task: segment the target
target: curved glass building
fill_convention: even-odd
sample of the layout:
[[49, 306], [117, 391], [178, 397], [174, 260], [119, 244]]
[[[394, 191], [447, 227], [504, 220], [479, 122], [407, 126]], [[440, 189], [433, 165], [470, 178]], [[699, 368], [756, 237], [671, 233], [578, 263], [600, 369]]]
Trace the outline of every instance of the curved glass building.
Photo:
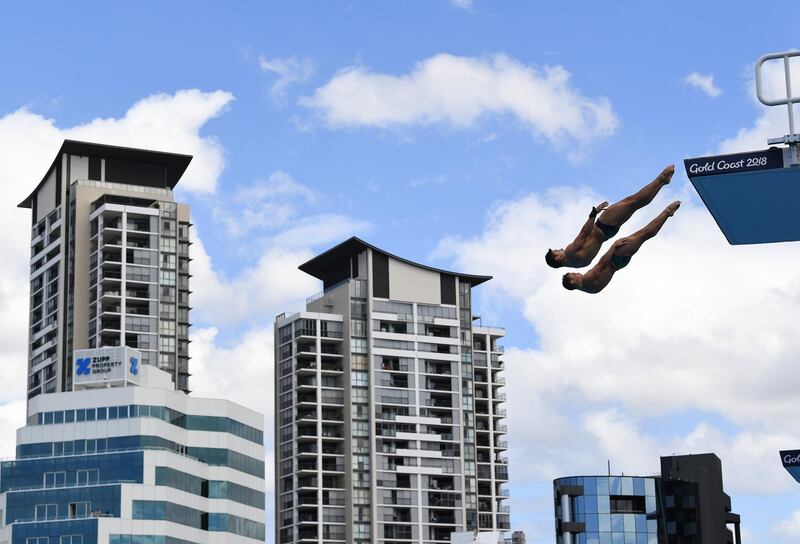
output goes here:
[[730, 498], [723, 490], [721, 459], [712, 453], [661, 457], [661, 474], [647, 477], [623, 476], [596, 476], [566, 477], [554, 480], [555, 524], [557, 544], [741, 544], [740, 516], [732, 511]]
[[656, 493], [656, 477], [604, 476], [563, 477], [554, 481], [554, 492], [556, 519], [557, 544], [658, 544], [658, 532]]

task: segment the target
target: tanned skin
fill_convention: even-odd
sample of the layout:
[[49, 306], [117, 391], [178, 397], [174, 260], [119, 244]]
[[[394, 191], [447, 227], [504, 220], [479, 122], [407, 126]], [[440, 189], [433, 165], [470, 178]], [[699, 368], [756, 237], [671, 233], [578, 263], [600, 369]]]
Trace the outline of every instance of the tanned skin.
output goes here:
[[656, 178], [636, 193], [625, 198], [611, 205], [606, 201], [592, 208], [590, 215], [573, 242], [563, 249], [551, 250], [553, 262], [548, 261], [549, 265], [555, 268], [561, 267], [578, 268], [588, 266], [599, 252], [603, 243], [609, 239], [604, 232], [595, 224], [598, 221], [609, 227], [618, 228], [626, 222], [636, 211], [649, 204], [655, 197], [661, 188], [669, 183], [674, 172], [674, 165], [669, 165]]
[[576, 289], [592, 294], [599, 293], [609, 284], [616, 271], [620, 269], [614, 262], [614, 257], [630, 258], [640, 249], [644, 242], [654, 237], [666, 222], [679, 208], [681, 202], [677, 201], [669, 205], [654, 219], [640, 230], [629, 236], [615, 241], [609, 249], [593, 268], [584, 274], [574, 272], [565, 274], [563, 280], [564, 287], [570, 290]]

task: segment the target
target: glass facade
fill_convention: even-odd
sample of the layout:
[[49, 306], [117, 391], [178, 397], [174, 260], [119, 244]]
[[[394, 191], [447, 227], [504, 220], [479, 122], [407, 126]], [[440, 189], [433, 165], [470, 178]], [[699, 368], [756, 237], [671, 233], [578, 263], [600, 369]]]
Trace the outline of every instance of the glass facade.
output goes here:
[[0, 492], [14, 491], [41, 488], [71, 487], [126, 482], [143, 483], [143, 452], [128, 452], [126, 453], [104, 454], [20, 460], [3, 462], [0, 469]]
[[109, 537], [109, 544], [198, 544], [194, 542], [182, 539], [161, 535], [142, 535], [120, 534], [111, 534]]
[[156, 470], [156, 484], [170, 487], [208, 498], [227, 499], [261, 509], [265, 509], [265, 494], [263, 493], [229, 481], [208, 480], [167, 467], [159, 466]]
[[11, 544], [98, 544], [98, 519], [81, 519], [77, 520], [54, 521], [48, 522], [35, 522], [15, 524], [12, 531]]
[[186, 430], [191, 430], [228, 433], [253, 442], [263, 446], [263, 432], [245, 424], [226, 417], [214, 416], [188, 415], [164, 406], [148, 405], [122, 405], [114, 406], [82, 409], [39, 412], [32, 417], [31, 424], [41, 425], [64, 424], [76, 422], [123, 419], [142, 417], [150, 417], [162, 420]]
[[178, 504], [166, 501], [133, 500], [133, 519], [148, 520], [168, 520], [172, 522], [203, 530], [217, 532], [225, 532], [261, 540], [265, 539], [265, 524], [229, 514], [219, 513], [208, 513]]
[[570, 531], [573, 544], [658, 544], [658, 524], [656, 519], [647, 519], [657, 513], [656, 488], [656, 477], [605, 476], [561, 478], [555, 481], [555, 505], [557, 524], [557, 544], [565, 544], [564, 533]]
[[86, 453], [93, 453], [150, 449], [168, 450], [183, 454], [213, 466], [225, 466], [260, 478], [264, 478], [264, 461], [244, 455], [232, 450], [219, 448], [188, 447], [157, 436], [139, 435], [94, 439], [82, 439], [70, 441], [33, 443], [17, 445], [17, 459], [78, 455]]
[[110, 485], [108, 486], [93, 486], [73, 488], [49, 489], [42, 489], [25, 492], [11, 492], [7, 494], [6, 513], [6, 523], [61, 520], [70, 519], [84, 519], [93, 515], [97, 516], [102, 515], [120, 517], [120, 485]]

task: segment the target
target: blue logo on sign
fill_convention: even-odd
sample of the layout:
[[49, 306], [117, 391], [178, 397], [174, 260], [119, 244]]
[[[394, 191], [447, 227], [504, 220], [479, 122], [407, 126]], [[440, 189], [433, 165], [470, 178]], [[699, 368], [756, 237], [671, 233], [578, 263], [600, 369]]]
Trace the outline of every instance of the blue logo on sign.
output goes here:
[[91, 362], [90, 356], [85, 358], [78, 358], [76, 361], [76, 368], [77, 366], [76, 373], [78, 375], [91, 375], [91, 370], [90, 366]]
[[136, 357], [131, 357], [130, 360], [130, 372], [133, 376], [138, 374], [138, 369], [139, 359]]

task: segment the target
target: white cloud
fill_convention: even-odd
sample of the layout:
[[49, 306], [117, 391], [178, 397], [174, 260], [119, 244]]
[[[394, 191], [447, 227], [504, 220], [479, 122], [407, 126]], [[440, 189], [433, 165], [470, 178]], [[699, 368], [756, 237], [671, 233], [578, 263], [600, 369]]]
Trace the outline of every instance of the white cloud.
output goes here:
[[430, 185], [440, 185], [444, 184], [448, 182], [448, 177], [442, 174], [430, 176], [418, 178], [411, 179], [408, 185], [412, 188], [417, 188]]
[[470, 10], [473, 6], [475, 0], [449, 0], [452, 5], [461, 9]]
[[221, 222], [229, 235], [239, 237], [255, 230], [274, 229], [285, 225], [294, 218], [300, 205], [315, 203], [319, 197], [315, 191], [297, 181], [285, 172], [278, 170], [265, 179], [259, 180], [248, 186], [240, 187], [236, 192], [228, 205], [220, 206], [214, 209], [215, 219]]
[[771, 535], [780, 542], [794, 543], [800, 540], [800, 510], [793, 513], [790, 517], [778, 523], [774, 528]]
[[689, 85], [701, 91], [711, 98], [718, 98], [723, 92], [714, 83], [714, 78], [713, 74], [704, 75], [697, 72], [693, 72], [687, 76], [684, 81]]
[[235, 277], [229, 278], [215, 268], [198, 234], [194, 232], [194, 243], [192, 247], [193, 319], [199, 322], [221, 324], [233, 324], [251, 319], [270, 319], [285, 309], [287, 305], [301, 300], [317, 288], [317, 280], [298, 270], [298, 266], [313, 256], [308, 248], [287, 249], [272, 247], [263, 252], [257, 262], [251, 266], [244, 266]]
[[282, 58], [269, 58], [265, 56], [259, 56], [259, 64], [262, 70], [269, 73], [275, 74], [278, 77], [271, 87], [271, 91], [274, 97], [282, 98], [289, 86], [303, 83], [309, 80], [315, 70], [314, 62], [308, 57], [301, 57], [293, 56]]
[[[800, 265], [784, 245], [729, 247], [706, 210], [688, 201], [687, 187], [670, 187], [648, 209], [639, 212], [620, 235], [626, 234], [650, 219], [669, 201], [680, 196], [686, 203], [657, 238], [647, 243], [628, 268], [618, 274], [604, 292], [595, 296], [564, 290], [559, 279], [564, 271], [547, 268], [543, 258], [547, 247], [564, 247], [600, 196], [586, 188], [558, 188], [498, 205], [491, 213], [483, 234], [470, 238], [452, 237], [441, 242], [438, 255], [454, 258], [457, 269], [479, 273], [490, 271], [495, 279], [478, 290], [478, 306], [489, 320], [498, 304], [518, 305], [538, 335], [538, 348], [507, 351], [512, 462], [523, 464], [515, 472], [522, 482], [603, 468], [587, 464], [587, 459], [616, 458], [615, 466], [626, 472], [644, 468], [649, 459], [656, 471], [659, 454], [718, 451], [726, 467], [726, 480], [733, 488], [759, 492], [774, 492], [790, 486], [777, 460], [777, 449], [791, 446], [800, 429], [795, 413], [796, 390], [790, 385], [800, 378], [800, 343], [792, 324], [800, 294]], [[698, 415], [685, 419], [692, 429], [675, 431], [675, 436], [656, 436], [647, 422], [681, 414], [709, 414], [733, 425], [733, 431], [721, 431]], [[736, 467], [760, 466], [758, 477]], [[566, 451], [580, 452], [579, 459]]]
[[570, 83], [571, 74], [561, 66], [548, 66], [538, 69], [502, 54], [486, 58], [462, 57], [446, 54], [438, 54], [417, 64], [411, 73], [398, 76], [373, 72], [363, 67], [353, 66], [341, 71], [312, 95], [301, 100], [302, 104], [317, 111], [331, 127], [364, 127], [397, 128], [405, 126], [443, 124], [462, 129], [470, 127], [487, 116], [510, 116], [530, 130], [537, 139], [543, 139], [561, 149], [573, 148], [576, 142], [583, 143], [569, 155], [576, 159], [587, 143], [613, 134], [619, 122], [607, 98], [587, 98]]

